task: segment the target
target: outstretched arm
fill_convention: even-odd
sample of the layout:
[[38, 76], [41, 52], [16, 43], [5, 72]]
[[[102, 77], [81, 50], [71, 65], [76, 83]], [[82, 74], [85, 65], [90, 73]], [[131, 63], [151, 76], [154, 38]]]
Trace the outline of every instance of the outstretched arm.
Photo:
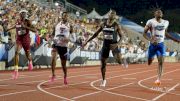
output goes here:
[[83, 47], [89, 42], [98, 36], [100, 32], [101, 32], [103, 28], [103, 24], [101, 24], [101, 25], [93, 35], [90, 39], [85, 42], [85, 44], [83, 44]]
[[117, 43], [120, 44], [121, 43], [125, 36], [125, 33], [123, 31], [121, 26], [117, 24], [117, 31], [120, 38], [119, 42]]
[[16, 28], [15, 24], [14, 26], [8, 29], [7, 30], [8, 33], [9, 31]]
[[174, 41], [179, 43], [180, 41], [180, 40], [176, 39], [170, 35], [167, 31], [168, 30], [166, 30], [165, 34], [167, 38], [168, 38]]
[[36, 32], [36, 30], [34, 26], [33, 26], [29, 20], [28, 19], [27, 24], [22, 24], [23, 27], [27, 29], [33, 31], [31, 32]]

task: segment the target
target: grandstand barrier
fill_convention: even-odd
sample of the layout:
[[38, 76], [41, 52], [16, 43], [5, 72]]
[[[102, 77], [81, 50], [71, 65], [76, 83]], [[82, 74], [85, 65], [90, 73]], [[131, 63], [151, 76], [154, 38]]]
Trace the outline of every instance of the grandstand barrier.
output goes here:
[[[81, 52], [81, 51], [80, 47], [77, 47], [70, 55], [70, 64], [84, 64], [87, 60], [88, 62], [89, 57], [88, 57], [90, 53], [88, 52]], [[87, 53], [88, 53], [88, 54], [87, 55]]]
[[[100, 55], [101, 53], [97, 51], [93, 51], [83, 50], [81, 48], [77, 48], [70, 54], [66, 54], [69, 55], [70, 59], [67, 63], [67, 66], [71, 67], [72, 66], [77, 66], [82, 65], [87, 66], [96, 65], [100, 65]], [[52, 49], [48, 47], [47, 43], [45, 42], [41, 45], [40, 45], [38, 49], [36, 49], [33, 53], [32, 51], [33, 61], [34, 66], [40, 66], [45, 67], [45, 68], [50, 66], [51, 64], [51, 51]], [[146, 53], [138, 54], [130, 53], [132, 54], [127, 53], [126, 56], [128, 62], [131, 63], [143, 63], [147, 61], [147, 58]], [[7, 61], [5, 61], [6, 65], [6, 67], [9, 67], [14, 66], [15, 47], [16, 46], [14, 46], [8, 50], [7, 53]], [[168, 57], [164, 60], [167, 62], [177, 62], [179, 58], [178, 56], [177, 58], [178, 53], [176, 52], [166, 52], [167, 56]], [[23, 67], [27, 67], [28, 62], [27, 60], [23, 49], [21, 49], [19, 59], [20, 57], [19, 66], [24, 68], [21, 69], [26, 69]], [[115, 64], [117, 63], [115, 59], [113, 57], [112, 52], [110, 52], [110, 57], [109, 55], [108, 63]], [[60, 59], [57, 60], [57, 65], [58, 67], [62, 65], [61, 64]], [[1, 46], [0, 50], [6, 50], [4, 45], [1, 44]], [[0, 52], [4, 54], [7, 52], [3, 51], [5, 52]], [[156, 58], [154, 62], [157, 62]], [[6, 69], [10, 69], [12, 68], [8, 68]], [[2, 58], [2, 55], [1, 56]]]
[[109, 57], [107, 61], [107, 63], [111, 63], [112, 64], [117, 63], [117, 62], [113, 57], [112, 51], [110, 51]]
[[42, 42], [44, 43], [42, 44], [37, 48], [39, 49], [34, 50], [36, 51], [32, 53], [33, 59], [33, 65], [35, 66], [39, 65], [38, 66], [42, 65], [43, 66], [47, 66], [47, 67], [51, 65], [51, 58], [52, 60], [51, 55], [51, 48], [49, 48], [47, 43], [46, 42]]
[[3, 62], [0, 62], [0, 70], [5, 70], [5, 64], [7, 63]]
[[[11, 67], [14, 66], [14, 62], [15, 52], [15, 46], [12, 47], [12, 48], [8, 50], [8, 60], [6, 65], [7, 67]], [[26, 59], [25, 53], [23, 49], [20, 50], [19, 58], [20, 62], [19, 60], [19, 65], [20, 67], [24, 67], [27, 66], [28, 62], [27, 57]]]
[[0, 44], [0, 61], [4, 61], [5, 59], [5, 55], [6, 51], [5, 48], [5, 44]]
[[77, 6], [66, 1], [65, 7], [67, 11], [75, 14], [77, 11], [82, 14], [79, 15], [87, 15], [87, 11]]

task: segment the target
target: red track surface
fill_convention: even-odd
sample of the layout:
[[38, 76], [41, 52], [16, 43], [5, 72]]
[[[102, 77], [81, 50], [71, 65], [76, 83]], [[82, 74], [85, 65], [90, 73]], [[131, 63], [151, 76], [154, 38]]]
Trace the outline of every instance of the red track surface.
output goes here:
[[[107, 86], [103, 88], [99, 86], [101, 78], [100, 71], [99, 67], [90, 67], [74, 68], [68, 69], [68, 77], [69, 85], [64, 87], [62, 77], [62, 72], [60, 69], [56, 70], [57, 79], [53, 84], [48, 83], [49, 76], [51, 75], [51, 70], [42, 70], [27, 72], [20, 72], [20, 78], [16, 80], [11, 80], [11, 73], [7, 72], [0, 72], [0, 101], [180, 101], [180, 63], [167, 63], [163, 66], [165, 67], [164, 74], [162, 80], [162, 84], [159, 91], [151, 89], [153, 88], [155, 89], [154, 81], [156, 80], [156, 70], [157, 64], [153, 64], [152, 66], [147, 66], [146, 64], [130, 65], [128, 69], [125, 69], [120, 66], [107, 66]], [[161, 88], [164, 88], [162, 91]], [[166, 91], [164, 89], [166, 87]]]

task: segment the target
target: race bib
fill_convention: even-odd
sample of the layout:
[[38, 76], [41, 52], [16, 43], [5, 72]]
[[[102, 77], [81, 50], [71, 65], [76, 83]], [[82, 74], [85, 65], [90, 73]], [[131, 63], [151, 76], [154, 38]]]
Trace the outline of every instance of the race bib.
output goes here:
[[60, 34], [56, 36], [54, 40], [56, 44], [63, 44], [64, 42], [65, 36], [64, 35], [60, 35]]
[[60, 28], [60, 32], [62, 35], [65, 31], [65, 28]]
[[153, 36], [153, 40], [156, 42], [160, 42], [162, 40], [163, 36], [161, 35], [157, 35], [157, 34]]
[[26, 34], [26, 30], [18, 30], [18, 35], [25, 35]]
[[21, 27], [23, 26], [20, 25], [16, 25], [17, 33], [19, 35], [25, 35], [26, 34], [26, 30]]
[[104, 35], [104, 38], [110, 40], [114, 39], [113, 38], [113, 35]]

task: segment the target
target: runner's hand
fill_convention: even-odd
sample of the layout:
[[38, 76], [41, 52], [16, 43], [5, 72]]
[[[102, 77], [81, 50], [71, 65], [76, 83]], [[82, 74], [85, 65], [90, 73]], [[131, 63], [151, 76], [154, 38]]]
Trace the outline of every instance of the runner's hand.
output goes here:
[[69, 39], [64, 37], [63, 40], [63, 42], [68, 43], [69, 41]]
[[82, 43], [82, 48], [84, 48], [87, 44], [87, 42], [83, 42], [85, 43]]
[[156, 40], [155, 37], [151, 37], [150, 41], [153, 45], [157, 45], [159, 43], [154, 40]]

